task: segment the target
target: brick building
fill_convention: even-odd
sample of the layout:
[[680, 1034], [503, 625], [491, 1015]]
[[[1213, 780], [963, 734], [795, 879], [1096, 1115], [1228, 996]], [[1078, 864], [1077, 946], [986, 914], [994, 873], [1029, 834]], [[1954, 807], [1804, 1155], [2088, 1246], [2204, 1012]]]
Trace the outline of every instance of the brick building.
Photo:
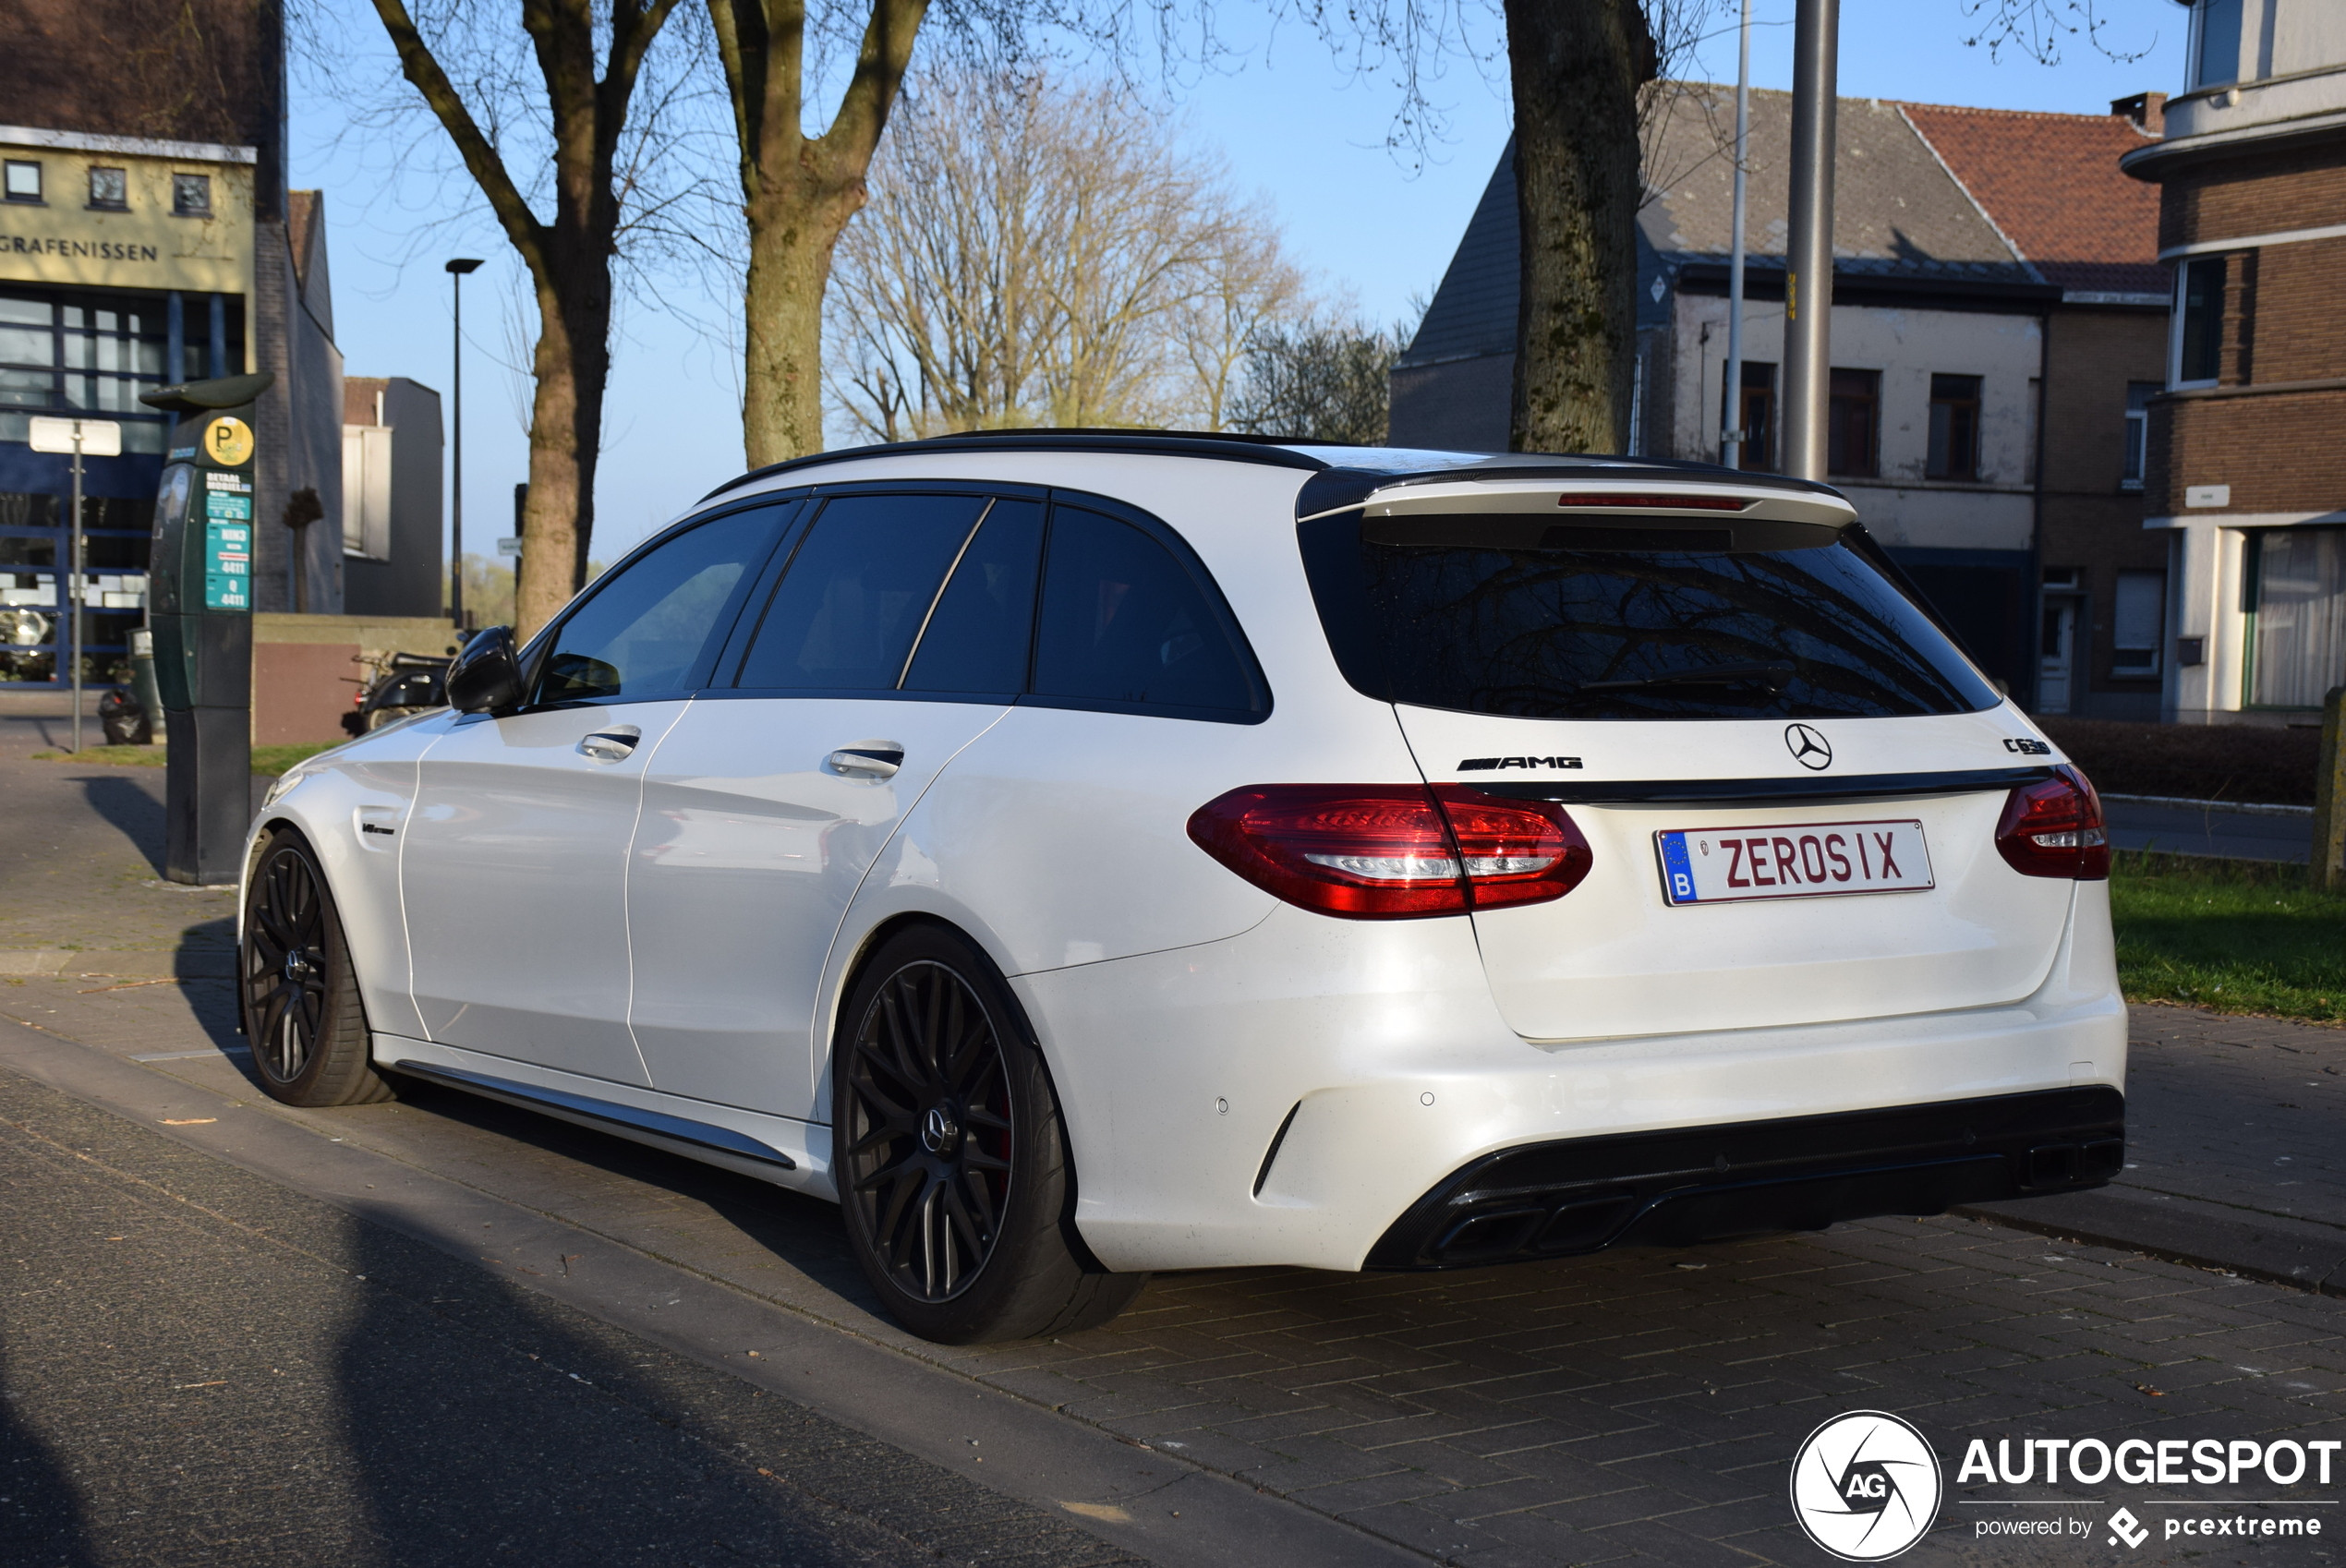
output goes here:
[[2033, 274], [2059, 292], [2043, 302], [2039, 437], [2035, 483], [2038, 594], [2033, 712], [2153, 721], [2159, 718], [2168, 564], [2164, 540], [2144, 531], [2145, 409], [2163, 382], [2169, 280], [2156, 262], [2158, 207], [2155, 192], [2122, 174], [2117, 162], [2155, 137], [2158, 94], [2113, 104], [2110, 115], [2060, 115], [1906, 103], [1900, 110]]
[[[2140, 406], [2160, 383], [2167, 279], [2156, 263], [2156, 199], [2116, 169], [2118, 155], [2147, 142], [2137, 115], [2038, 115], [1844, 98], [1838, 105], [1829, 477], [1959, 631], [1985, 668], [2033, 707], [2110, 717], [2156, 718], [2165, 550], [2142, 532]], [[1775, 467], [1790, 118], [1788, 93], [1752, 93], [1745, 369], [1732, 398], [1724, 383], [1731, 218], [1733, 90], [1712, 84], [1664, 82], [1646, 151], [1649, 199], [1639, 215], [1639, 358], [1633, 453], [1716, 461], [1726, 425], [1750, 429], [1744, 466]], [[1518, 235], [1511, 155], [1504, 153], [1417, 335], [1392, 372], [1391, 437], [1400, 444], [1505, 449], [1517, 321]]]
[[103, 681], [143, 613], [147, 545], [167, 421], [137, 401], [139, 392], [167, 382], [260, 369], [277, 378], [258, 408], [256, 608], [335, 613], [343, 609], [343, 538], [332, 521], [296, 532], [278, 524], [298, 491], [312, 491], [326, 520], [342, 516], [342, 359], [335, 346], [321, 198], [286, 188], [284, 43], [281, 8], [263, 0], [19, 0], [0, 13], [7, 91], [0, 116], [0, 684], [59, 681], [69, 460], [29, 450], [27, 422], [37, 412], [107, 417], [123, 425], [123, 456], [87, 460], [88, 675]]
[[2188, 90], [2165, 103], [2162, 138], [2122, 157], [2123, 171], [2159, 190], [2159, 259], [2171, 270], [2171, 327], [2162, 391], [2147, 403], [2147, 524], [2169, 542], [2172, 660], [2164, 682], [2163, 710], [2178, 722], [2285, 723], [2309, 716], [2328, 689], [2346, 681], [2346, 7], [2334, 0], [2197, 0], [2192, 6]]

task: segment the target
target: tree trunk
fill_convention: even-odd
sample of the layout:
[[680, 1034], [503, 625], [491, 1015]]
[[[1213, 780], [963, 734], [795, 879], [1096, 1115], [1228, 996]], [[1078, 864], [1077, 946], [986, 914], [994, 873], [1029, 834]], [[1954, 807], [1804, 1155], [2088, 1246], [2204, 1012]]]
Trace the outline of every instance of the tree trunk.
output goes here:
[[865, 176], [901, 84], [928, 0], [871, 0], [856, 62], [830, 126], [819, 139], [803, 133], [804, 0], [706, 0], [734, 115], [750, 258], [744, 302], [744, 450], [753, 469], [822, 450], [821, 312], [834, 243], [865, 199]]
[[744, 299], [745, 323], [744, 431], [745, 456], [753, 468], [817, 452], [823, 448], [821, 356], [822, 307], [836, 242], [849, 219], [865, 204], [861, 178], [843, 189], [809, 172], [779, 186], [768, 185], [747, 207], [750, 255]]
[[1614, 453], [1627, 450], [1633, 389], [1637, 269], [1635, 221], [1641, 193], [1638, 93], [1657, 71], [1655, 44], [1638, 0], [1504, 0], [1516, 112], [1515, 164], [1520, 227], [1520, 298], [1510, 440], [1517, 451]]
[[609, 369], [609, 262], [574, 264], [571, 276], [560, 289], [541, 284], [537, 293], [542, 325], [533, 357], [534, 392], [529, 445], [528, 485], [521, 527], [525, 549], [516, 569], [515, 633], [524, 642], [550, 621], [583, 585], [593, 522], [594, 485], [599, 452], [599, 430]]

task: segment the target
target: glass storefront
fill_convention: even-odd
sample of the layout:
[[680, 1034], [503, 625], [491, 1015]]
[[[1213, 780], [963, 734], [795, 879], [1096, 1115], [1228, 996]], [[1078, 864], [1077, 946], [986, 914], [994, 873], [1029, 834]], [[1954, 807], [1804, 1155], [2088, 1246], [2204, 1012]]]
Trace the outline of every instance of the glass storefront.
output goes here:
[[[49, 683], [69, 679], [65, 564], [69, 551], [70, 459], [30, 452], [29, 423], [35, 414], [102, 416], [121, 423], [123, 456], [84, 460], [84, 681], [98, 684], [114, 678], [127, 656], [128, 632], [143, 621], [153, 493], [170, 422], [138, 401], [139, 393], [184, 373], [200, 375], [212, 358], [207, 295], [187, 296], [175, 346], [170, 298], [167, 295], [0, 284], [0, 684]], [[180, 365], [168, 364], [175, 345]]]
[[2317, 708], [2331, 687], [2346, 682], [2346, 527], [2292, 527], [2254, 531], [2248, 537], [2246, 568], [2250, 639], [2246, 699], [2251, 707]]

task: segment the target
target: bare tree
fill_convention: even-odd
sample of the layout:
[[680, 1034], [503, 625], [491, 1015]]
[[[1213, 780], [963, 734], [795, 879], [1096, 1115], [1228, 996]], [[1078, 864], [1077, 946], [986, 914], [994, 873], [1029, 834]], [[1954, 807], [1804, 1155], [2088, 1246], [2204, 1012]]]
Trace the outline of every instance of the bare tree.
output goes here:
[[1220, 424], [1245, 346], [1266, 321], [1301, 311], [1302, 279], [1285, 259], [1267, 214], [1233, 199], [1219, 163], [1182, 152], [1161, 117], [1140, 113], [1111, 85], [1062, 86], [1046, 78], [955, 73], [928, 85], [897, 119], [865, 214], [840, 237], [828, 313], [833, 400], [842, 418], [858, 431], [890, 440], [947, 430], [1023, 425]]
[[1316, 319], [1288, 326], [1274, 326], [1259, 332], [1248, 348], [1240, 385], [1231, 404], [1230, 428], [1245, 432], [1312, 440], [1376, 445], [1387, 440], [1390, 370], [1415, 331], [1410, 322], [1382, 330], [1362, 322]]
[[[630, 121], [648, 54], [678, 0], [522, 0], [512, 11], [491, 0], [371, 0], [408, 80], [447, 135], [502, 231], [527, 269], [538, 327], [532, 354], [528, 496], [521, 525], [526, 540], [515, 600], [517, 629], [526, 636], [553, 615], [585, 580], [594, 514], [594, 496], [614, 305], [614, 262], [632, 206], [643, 217], [642, 163], [659, 156], [658, 139]], [[656, 90], [668, 101], [686, 90], [671, 80]]]

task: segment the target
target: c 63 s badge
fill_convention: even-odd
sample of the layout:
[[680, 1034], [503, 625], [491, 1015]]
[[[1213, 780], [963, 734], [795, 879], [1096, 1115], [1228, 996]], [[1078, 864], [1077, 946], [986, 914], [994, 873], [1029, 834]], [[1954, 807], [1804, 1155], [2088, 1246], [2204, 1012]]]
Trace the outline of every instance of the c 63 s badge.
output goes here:
[[1857, 1411], [1832, 1418], [1814, 1430], [1798, 1450], [1792, 1469], [1791, 1498], [1794, 1514], [1803, 1531], [1823, 1550], [1843, 1561], [1872, 1562], [1897, 1557], [1921, 1538], [1934, 1522], [1941, 1502], [1943, 1482], [1936, 1454], [1919, 1431], [1902, 1418], [1883, 1412]]
[[1461, 759], [1456, 766], [1458, 772], [1549, 768], [1576, 770], [1582, 768], [1582, 759], [1577, 756], [1496, 756]]

